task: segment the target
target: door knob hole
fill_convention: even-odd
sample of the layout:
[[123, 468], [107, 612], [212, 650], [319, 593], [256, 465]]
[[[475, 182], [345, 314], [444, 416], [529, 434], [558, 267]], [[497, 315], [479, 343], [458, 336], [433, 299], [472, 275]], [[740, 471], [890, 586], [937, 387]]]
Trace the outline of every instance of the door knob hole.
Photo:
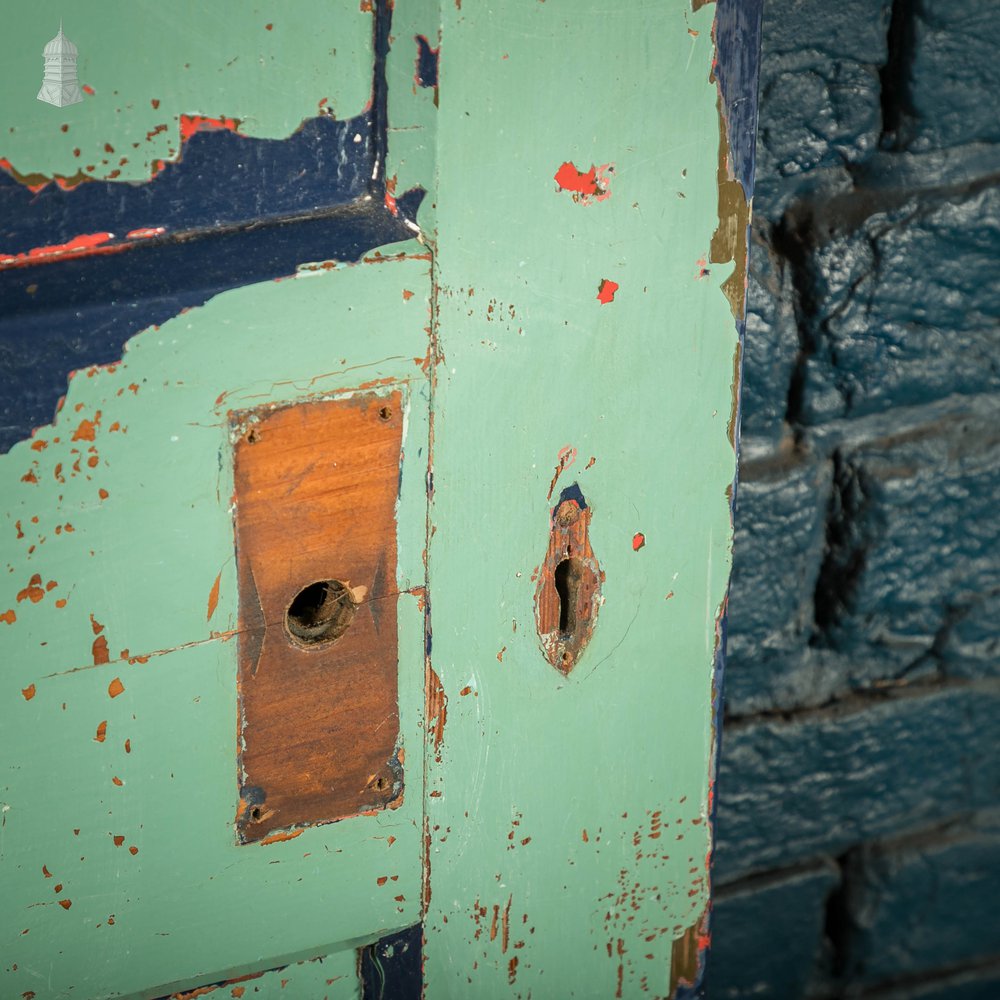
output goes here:
[[342, 636], [350, 626], [357, 610], [357, 606], [350, 590], [343, 582], [335, 580], [326, 580], [313, 583], [300, 590], [287, 609], [285, 620], [286, 631], [297, 644], [308, 646], [331, 644]]

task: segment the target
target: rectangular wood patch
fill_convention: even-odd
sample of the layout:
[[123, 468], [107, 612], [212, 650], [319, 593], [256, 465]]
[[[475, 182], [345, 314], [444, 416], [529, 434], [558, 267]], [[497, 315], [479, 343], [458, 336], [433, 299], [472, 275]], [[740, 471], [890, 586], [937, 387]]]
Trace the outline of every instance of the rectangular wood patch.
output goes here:
[[396, 521], [403, 425], [401, 391], [241, 412], [234, 420], [235, 523], [239, 589], [239, 769], [241, 796], [236, 826], [241, 842], [253, 842], [291, 828], [340, 819], [400, 801], [404, 782], [398, 757]]

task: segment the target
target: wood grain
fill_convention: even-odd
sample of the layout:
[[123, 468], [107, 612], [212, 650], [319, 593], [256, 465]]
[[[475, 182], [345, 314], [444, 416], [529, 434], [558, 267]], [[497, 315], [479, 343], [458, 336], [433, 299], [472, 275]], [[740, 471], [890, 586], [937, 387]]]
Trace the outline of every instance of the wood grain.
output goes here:
[[[240, 597], [239, 676], [241, 798], [236, 825], [242, 842], [256, 841], [284, 829], [340, 819], [398, 801], [402, 793], [402, 769], [396, 754], [398, 731], [395, 507], [398, 493], [403, 421], [401, 391], [244, 412], [235, 417], [235, 519]], [[322, 641], [321, 626], [289, 631], [286, 615], [301, 590], [326, 580], [342, 585], [358, 606], [345, 631], [332, 641]]]

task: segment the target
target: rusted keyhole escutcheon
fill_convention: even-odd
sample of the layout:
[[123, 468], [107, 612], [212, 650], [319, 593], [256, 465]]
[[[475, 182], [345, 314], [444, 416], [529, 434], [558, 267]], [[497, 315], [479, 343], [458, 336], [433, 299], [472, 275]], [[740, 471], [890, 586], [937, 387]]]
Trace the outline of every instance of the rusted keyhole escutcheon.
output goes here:
[[535, 603], [537, 629], [542, 650], [547, 660], [563, 674], [568, 674], [579, 660], [592, 635], [600, 602], [600, 587], [604, 578], [589, 541], [589, 527], [591, 512], [578, 486], [574, 484], [563, 491], [551, 515], [549, 544], [544, 563], [539, 569]]
[[285, 627], [288, 634], [297, 645], [306, 646], [330, 645], [345, 633], [353, 621], [357, 608], [353, 593], [345, 583], [337, 580], [325, 580], [311, 583], [299, 591], [287, 609], [285, 617]]

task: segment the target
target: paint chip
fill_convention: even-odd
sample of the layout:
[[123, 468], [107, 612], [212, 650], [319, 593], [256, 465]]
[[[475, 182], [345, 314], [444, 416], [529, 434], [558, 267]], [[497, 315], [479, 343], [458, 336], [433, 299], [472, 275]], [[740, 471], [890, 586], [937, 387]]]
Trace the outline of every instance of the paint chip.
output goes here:
[[[92, 655], [94, 666], [110, 663], [110, 658], [107, 640], [105, 636], [101, 635], [94, 640], [92, 647]], [[111, 693], [109, 688], [109, 692], [113, 698], [121, 691]]]
[[603, 201], [610, 197], [610, 182], [609, 175], [615, 171], [612, 164], [604, 164], [599, 167], [592, 165], [587, 172], [578, 170], [572, 162], [566, 161], [559, 168], [553, 178], [561, 190], [572, 193], [574, 201], [587, 205], [591, 200]]
[[106, 720], [99, 723], [94, 740], [97, 742], [102, 743], [106, 741], [107, 726], [108, 724]]
[[598, 301], [602, 304], [607, 304], [614, 301], [615, 294], [620, 287], [618, 283], [609, 279], [602, 279], [598, 288], [597, 297]]
[[646, 541], [643, 533], [638, 532], [633, 536], [632, 543], [633, 551], [638, 551], [645, 546]]
[[218, 604], [221, 579], [221, 571], [215, 579], [208, 598], [207, 615], [207, 620], [210, 620], [215, 612]]
[[36, 687], [34, 682], [22, 690], [22, 694], [26, 701], [29, 701], [35, 697], [36, 691]]
[[124, 692], [125, 688], [119, 677], [115, 677], [109, 685], [108, 689], [108, 693], [111, 698], [115, 698]]

